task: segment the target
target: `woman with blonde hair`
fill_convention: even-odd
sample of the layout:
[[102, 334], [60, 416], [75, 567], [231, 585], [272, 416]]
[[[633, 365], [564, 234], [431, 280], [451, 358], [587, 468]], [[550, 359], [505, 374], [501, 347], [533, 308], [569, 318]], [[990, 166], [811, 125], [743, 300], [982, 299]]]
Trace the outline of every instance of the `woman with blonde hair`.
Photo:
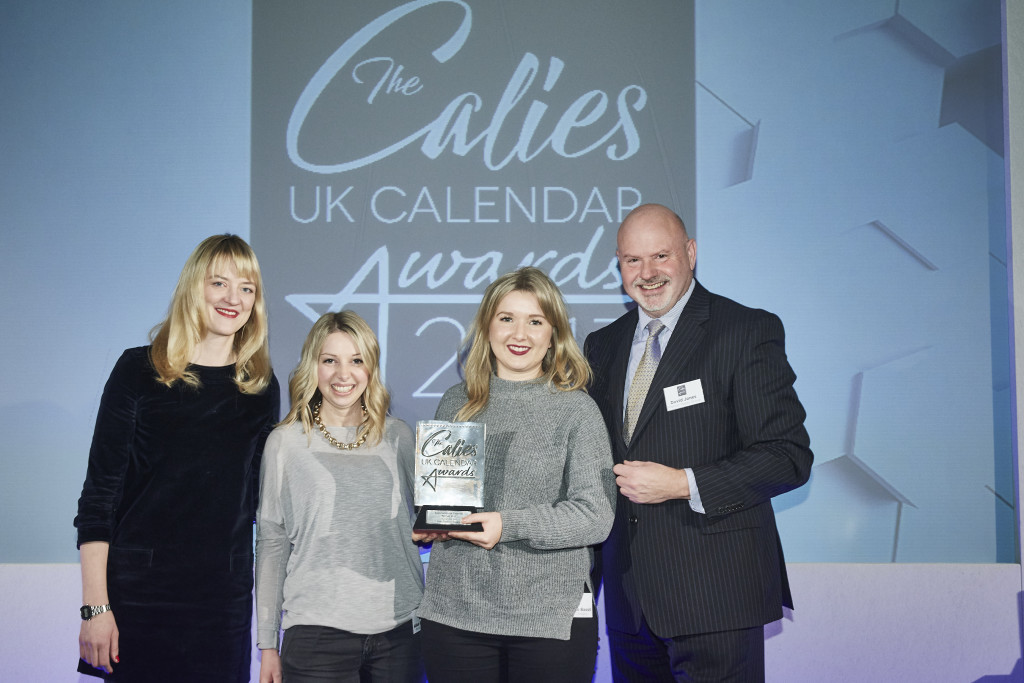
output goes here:
[[539, 269], [527, 267], [497, 278], [486, 290], [464, 345], [464, 382], [447, 390], [437, 409], [435, 419], [486, 423], [484, 511], [464, 516], [463, 523], [481, 523], [484, 530], [413, 534], [416, 541], [434, 540], [423, 602], [420, 609], [426, 669], [430, 683], [508, 681], [590, 681], [594, 673], [598, 636], [590, 574], [592, 553], [588, 546], [603, 541], [611, 529], [616, 494], [609, 441], [599, 409], [584, 390], [592, 374], [572, 334], [565, 304], [555, 284]]
[[[352, 311], [323, 314], [310, 330], [290, 381], [291, 411], [269, 437], [262, 465], [260, 506], [257, 518], [256, 582], [257, 616], [257, 645], [261, 650], [261, 683], [294, 683], [329, 680], [411, 683], [423, 680], [418, 638], [413, 631], [413, 615], [423, 592], [423, 574], [418, 549], [411, 540], [414, 437], [405, 422], [387, 415], [390, 399], [379, 373], [379, 344], [369, 325]], [[281, 626], [285, 631], [279, 654], [278, 637]]]
[[215, 235], [198, 244], [180, 274], [166, 320], [153, 330], [151, 346], [127, 349], [117, 362], [103, 391], [76, 519], [83, 580], [79, 671], [117, 681], [249, 681], [251, 649], [252, 534], [260, 457], [265, 440], [278, 416], [280, 392], [269, 362], [265, 300], [258, 260], [247, 243], [235, 235]]

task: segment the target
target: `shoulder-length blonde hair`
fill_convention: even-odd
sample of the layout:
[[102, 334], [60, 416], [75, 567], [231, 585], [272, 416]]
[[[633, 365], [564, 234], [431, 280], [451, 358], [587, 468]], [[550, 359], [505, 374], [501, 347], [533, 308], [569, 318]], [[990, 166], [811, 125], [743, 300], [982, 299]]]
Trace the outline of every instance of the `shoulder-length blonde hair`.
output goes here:
[[366, 321], [353, 311], [345, 310], [337, 313], [326, 313], [315, 322], [304, 343], [300, 360], [290, 377], [289, 388], [291, 403], [290, 411], [280, 424], [286, 425], [300, 420], [306, 435], [312, 434], [313, 422], [312, 411], [322, 400], [322, 395], [318, 387], [318, 366], [320, 353], [328, 336], [335, 332], [343, 332], [349, 335], [361, 356], [368, 375], [368, 381], [362, 399], [366, 412], [366, 420], [357, 431], [357, 435], [365, 434], [370, 445], [379, 443], [384, 436], [386, 416], [390, 405], [390, 396], [380, 377], [379, 365], [380, 353], [379, 344], [375, 334]]
[[549, 385], [560, 391], [585, 390], [591, 379], [591, 369], [572, 334], [567, 308], [561, 293], [553, 281], [537, 267], [524, 267], [499, 277], [487, 287], [470, 329], [462, 346], [461, 363], [466, 383], [468, 400], [455, 416], [458, 421], [469, 420], [485, 408], [488, 401], [491, 375], [496, 372], [496, 359], [490, 345], [489, 330], [500, 303], [505, 296], [514, 291], [534, 294], [543, 313], [552, 327], [551, 345], [542, 361], [542, 377], [546, 379]]
[[252, 281], [255, 286], [255, 300], [248, 320], [234, 336], [233, 347], [236, 358], [235, 382], [243, 394], [260, 394], [269, 386], [272, 373], [268, 343], [268, 328], [262, 279], [258, 261], [251, 247], [237, 235], [224, 234], [207, 237], [194, 250], [183, 267], [165, 320], [150, 333], [151, 343], [150, 357], [159, 381], [170, 387], [179, 380], [197, 389], [200, 384], [198, 376], [187, 368], [196, 348], [207, 332], [207, 323], [204, 314], [204, 290], [206, 278], [223, 264], [231, 265], [239, 277]]

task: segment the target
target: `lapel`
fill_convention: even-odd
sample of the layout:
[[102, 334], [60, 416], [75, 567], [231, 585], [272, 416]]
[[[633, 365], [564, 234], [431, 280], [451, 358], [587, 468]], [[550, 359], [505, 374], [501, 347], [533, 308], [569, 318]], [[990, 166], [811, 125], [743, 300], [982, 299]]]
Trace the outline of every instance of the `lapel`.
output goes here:
[[[681, 377], [682, 370], [694, 351], [704, 339], [706, 331], [704, 326], [710, 315], [710, 294], [698, 282], [678, 321], [656, 371], [636, 425], [630, 447], [637, 442], [637, 438], [654, 415], [663, 409], [664, 397], [663, 388], [696, 377]], [[622, 437], [620, 424], [618, 437], [621, 443]]]
[[612, 405], [612, 415], [617, 417], [611, 421], [614, 426], [612, 437], [613, 444], [623, 444], [623, 424], [625, 381], [632, 342], [639, 316], [635, 308], [619, 319], [620, 329], [615, 336], [614, 347], [610, 350], [613, 355], [610, 365], [608, 394]]

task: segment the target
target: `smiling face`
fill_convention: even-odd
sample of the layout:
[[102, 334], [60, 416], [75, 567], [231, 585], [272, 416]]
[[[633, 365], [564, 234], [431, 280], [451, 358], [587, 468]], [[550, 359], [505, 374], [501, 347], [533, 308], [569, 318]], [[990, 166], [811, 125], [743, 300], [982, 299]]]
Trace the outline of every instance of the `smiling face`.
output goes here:
[[491, 320], [488, 331], [489, 344], [496, 360], [498, 377], [507, 380], [522, 380], [535, 379], [543, 374], [542, 364], [547, 351], [552, 345], [552, 326], [545, 316], [535, 295], [529, 292], [512, 291], [501, 299]]
[[616, 252], [625, 291], [643, 310], [653, 317], [661, 316], [680, 300], [690, 286], [696, 261], [696, 245], [694, 240], [689, 238], [682, 223], [674, 213], [661, 205], [644, 205], [630, 213], [619, 229]]
[[206, 326], [206, 340], [216, 337], [233, 337], [249, 320], [256, 297], [256, 284], [250, 280], [238, 276], [234, 267], [231, 263], [223, 260], [214, 264], [204, 280], [204, 310]]
[[346, 426], [357, 426], [363, 422], [361, 399], [367, 386], [369, 373], [361, 353], [350, 335], [346, 332], [336, 331], [327, 336], [320, 351], [317, 361], [318, 387], [323, 399], [320, 411], [321, 419], [325, 425]]

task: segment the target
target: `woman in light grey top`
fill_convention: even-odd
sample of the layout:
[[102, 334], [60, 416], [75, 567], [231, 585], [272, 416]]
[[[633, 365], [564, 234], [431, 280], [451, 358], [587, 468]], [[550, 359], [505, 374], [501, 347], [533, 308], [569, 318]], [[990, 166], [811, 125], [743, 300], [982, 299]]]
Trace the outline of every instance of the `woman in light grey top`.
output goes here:
[[466, 516], [462, 521], [482, 523], [483, 530], [413, 535], [418, 540], [434, 540], [424, 599], [418, 614], [422, 618], [424, 657], [430, 683], [457, 681], [590, 681], [594, 672], [597, 646], [597, 627], [589, 575], [593, 556], [589, 546], [605, 540], [613, 522], [616, 491], [607, 431], [595, 402], [584, 392], [591, 371], [571, 334], [565, 305], [554, 283], [537, 268], [524, 268], [499, 278], [487, 289], [467, 339], [469, 347], [464, 364], [465, 381], [445, 392], [437, 410], [436, 419], [486, 423], [484, 511]]
[[[347, 311], [323, 315], [308, 334], [299, 364], [290, 380], [291, 412], [268, 438], [261, 470], [261, 497], [258, 515], [256, 559], [257, 644], [261, 651], [261, 683], [319, 680], [326, 674], [330, 680], [422, 681], [418, 639], [413, 630], [413, 613], [422, 597], [423, 581], [418, 549], [411, 540], [414, 437], [406, 423], [386, 415], [390, 399], [378, 372], [379, 346], [371, 329], [357, 314]], [[277, 650], [280, 627], [286, 629], [280, 654]]]

